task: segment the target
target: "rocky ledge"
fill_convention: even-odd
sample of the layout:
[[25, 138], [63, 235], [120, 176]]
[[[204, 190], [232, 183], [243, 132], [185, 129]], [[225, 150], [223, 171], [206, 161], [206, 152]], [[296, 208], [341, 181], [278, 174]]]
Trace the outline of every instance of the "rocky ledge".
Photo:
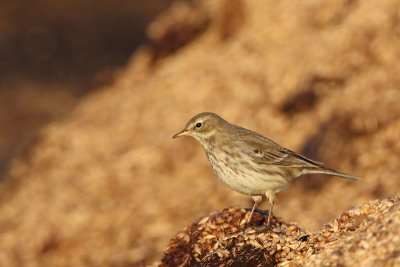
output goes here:
[[246, 226], [245, 221], [248, 210], [233, 208], [225, 209], [220, 212], [215, 212], [199, 219], [191, 225], [185, 228], [174, 237], [164, 252], [164, 256], [159, 264], [161, 266], [400, 266], [400, 197], [371, 201], [361, 207], [349, 210], [343, 213], [336, 219], [317, 231], [310, 233], [305, 232], [294, 223], [287, 223], [275, 217], [270, 228], [266, 227], [267, 213], [259, 212], [255, 213], [252, 222]]

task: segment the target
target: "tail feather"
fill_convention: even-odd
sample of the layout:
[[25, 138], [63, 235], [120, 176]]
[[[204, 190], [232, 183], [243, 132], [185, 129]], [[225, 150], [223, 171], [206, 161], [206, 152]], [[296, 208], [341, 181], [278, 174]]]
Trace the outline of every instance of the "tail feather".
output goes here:
[[352, 180], [360, 180], [361, 178], [343, 173], [332, 169], [326, 168], [322, 167], [324, 168], [310, 169], [306, 169], [303, 174], [326, 174], [336, 176], [347, 179]]

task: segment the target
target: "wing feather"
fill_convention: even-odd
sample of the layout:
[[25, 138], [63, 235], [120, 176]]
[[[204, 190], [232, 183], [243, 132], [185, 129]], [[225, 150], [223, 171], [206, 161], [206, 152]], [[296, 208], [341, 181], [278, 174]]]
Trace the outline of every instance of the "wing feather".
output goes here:
[[297, 153], [283, 147], [269, 139], [258, 135], [257, 136], [251, 135], [246, 135], [246, 138], [242, 138], [237, 141], [243, 152], [247, 154], [253, 161], [258, 163], [270, 165], [274, 165], [284, 167], [304, 168], [315, 167], [322, 167], [323, 169], [323, 164], [312, 160], [305, 157]]

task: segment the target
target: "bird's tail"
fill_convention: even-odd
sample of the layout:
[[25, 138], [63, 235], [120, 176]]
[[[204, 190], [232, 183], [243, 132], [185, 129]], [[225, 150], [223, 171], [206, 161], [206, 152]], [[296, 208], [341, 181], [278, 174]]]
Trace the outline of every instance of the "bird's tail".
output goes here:
[[304, 171], [304, 174], [326, 174], [340, 177], [351, 180], [360, 180], [361, 178], [343, 173], [335, 170], [323, 167], [322, 168], [308, 169]]

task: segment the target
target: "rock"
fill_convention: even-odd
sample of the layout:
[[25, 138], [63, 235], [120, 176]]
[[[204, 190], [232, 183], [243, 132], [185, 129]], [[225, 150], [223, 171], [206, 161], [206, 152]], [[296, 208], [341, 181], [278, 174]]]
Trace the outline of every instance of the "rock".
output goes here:
[[395, 266], [400, 264], [400, 258], [397, 251], [400, 246], [400, 197], [372, 201], [358, 208], [352, 209], [342, 213], [340, 217], [319, 230], [311, 233], [306, 233], [293, 223], [287, 223], [275, 218], [270, 228], [266, 228], [267, 215], [255, 213], [254, 219], [250, 225], [244, 225], [245, 217], [250, 214], [244, 210], [235, 208], [225, 209], [221, 212], [216, 212], [201, 218], [175, 236], [166, 249], [159, 266], [286, 266]]

